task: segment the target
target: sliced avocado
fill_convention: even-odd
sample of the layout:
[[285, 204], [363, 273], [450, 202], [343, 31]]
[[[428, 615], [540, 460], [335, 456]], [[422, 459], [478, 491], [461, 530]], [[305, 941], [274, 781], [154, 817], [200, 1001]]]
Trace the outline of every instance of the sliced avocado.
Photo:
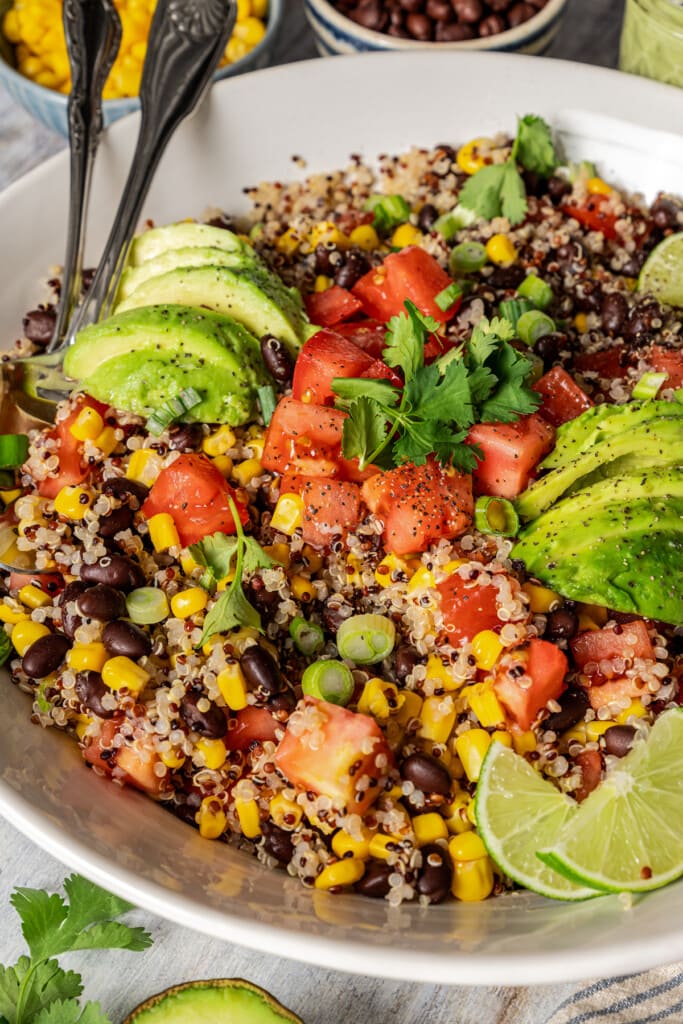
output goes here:
[[227, 267], [213, 265], [177, 269], [148, 280], [138, 287], [134, 293], [116, 307], [116, 314], [138, 307], [162, 303], [174, 303], [211, 309], [229, 316], [242, 323], [258, 337], [269, 334], [279, 338], [295, 357], [306, 335], [306, 319], [298, 292], [285, 286], [280, 279], [269, 271], [254, 267], [237, 272]]
[[192, 418], [236, 425], [246, 422], [253, 411], [257, 388], [269, 380], [262, 361], [259, 343], [242, 325], [221, 314], [186, 306], [160, 305], [131, 310], [111, 317], [80, 332], [65, 356], [64, 373], [77, 379], [93, 397], [145, 417], [190, 384], [203, 395], [203, 402], [192, 411]]
[[127, 261], [128, 265], [135, 266], [157, 257], [170, 250], [191, 247], [210, 247], [228, 251], [235, 251], [247, 254], [254, 251], [251, 246], [230, 230], [195, 222], [181, 222], [149, 229], [134, 239], [128, 252]]
[[170, 249], [153, 258], [146, 261], [137, 266], [130, 266], [122, 273], [117, 294], [117, 303], [122, 302], [142, 284], [149, 279], [179, 268], [194, 266], [208, 266], [213, 265], [226, 266], [236, 271], [252, 266], [265, 266], [254, 251], [224, 250], [213, 247], [192, 246], [178, 249]]
[[158, 994], [137, 1007], [125, 1020], [123, 1024], [284, 1024], [303, 1024], [302, 1020], [259, 987], [240, 979], [224, 979], [220, 980], [192, 982], [176, 986]]
[[523, 520], [533, 520], [566, 494], [570, 489], [598, 471], [607, 476], [615, 475], [626, 468], [620, 461], [631, 456], [645, 469], [655, 469], [680, 464], [683, 447], [683, 418], [675, 415], [670, 417], [661, 417], [643, 422], [626, 432], [609, 437], [559, 468], [552, 471], [530, 486], [515, 502], [518, 513]]

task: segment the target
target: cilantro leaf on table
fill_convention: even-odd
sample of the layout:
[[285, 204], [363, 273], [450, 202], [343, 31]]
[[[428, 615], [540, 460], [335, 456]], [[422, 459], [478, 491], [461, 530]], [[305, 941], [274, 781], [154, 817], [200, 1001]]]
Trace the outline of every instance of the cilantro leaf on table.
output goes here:
[[22, 982], [25, 986], [24, 1009], [25, 1020], [30, 1020], [53, 1000], [76, 998], [81, 994], [83, 988], [80, 976], [72, 971], [64, 971], [54, 959], [40, 961], [35, 966], [32, 977], [27, 978], [31, 969], [31, 959], [23, 955], [13, 967], [0, 965], [0, 1016], [6, 1019], [9, 1024], [13, 1024], [16, 1019], [16, 1009]]
[[40, 1011], [33, 1019], [31, 1024], [110, 1024], [109, 1019], [103, 1012], [98, 1002], [87, 1002], [82, 1008], [77, 999], [55, 1000]]

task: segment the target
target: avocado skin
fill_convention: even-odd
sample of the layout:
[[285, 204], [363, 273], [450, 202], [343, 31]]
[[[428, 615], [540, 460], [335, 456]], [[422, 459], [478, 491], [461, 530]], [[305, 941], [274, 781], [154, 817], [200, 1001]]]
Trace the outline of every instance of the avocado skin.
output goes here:
[[191, 413], [193, 419], [237, 425], [248, 421], [253, 411], [257, 388], [269, 380], [262, 361], [259, 343], [242, 325], [221, 314], [184, 306], [161, 305], [143, 308], [116, 315], [81, 331], [65, 356], [64, 371], [68, 376], [76, 378], [86, 391], [99, 400], [142, 416], [148, 416], [164, 402], [178, 395], [183, 388], [191, 385], [203, 395], [203, 401]]
[[304, 1024], [300, 1018], [284, 1007], [263, 989], [240, 979], [222, 979], [220, 980], [191, 982], [171, 988], [158, 994], [136, 1008], [125, 1020], [123, 1024], [239, 1024]]

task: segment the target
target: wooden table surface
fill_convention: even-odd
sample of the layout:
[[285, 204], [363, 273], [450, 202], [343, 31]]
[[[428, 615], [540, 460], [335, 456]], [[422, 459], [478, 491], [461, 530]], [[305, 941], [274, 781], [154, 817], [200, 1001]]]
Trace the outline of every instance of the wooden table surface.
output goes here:
[[[68, 965], [84, 974], [86, 997], [99, 999], [114, 1022], [120, 1021], [137, 1003], [169, 985], [196, 978], [243, 977], [268, 989], [311, 1024], [427, 1024], [542, 1024], [575, 986], [567, 985], [543, 986], [531, 989], [501, 988], [492, 977], [490, 987], [471, 989], [389, 981], [352, 976], [257, 953], [213, 940], [140, 911], [134, 916], [153, 933], [153, 948], [140, 955], [124, 952], [87, 952], [68, 958]], [[67, 869], [0, 820], [0, 963], [13, 963], [24, 950], [16, 916], [8, 901], [12, 888], [22, 885], [57, 889]], [[623, 0], [569, 0], [568, 12], [549, 56], [616, 67]], [[31, 120], [0, 87], [0, 189], [65, 146], [64, 140]], [[286, 0], [286, 16], [274, 63], [316, 57], [315, 47], [304, 18], [302, 0]]]

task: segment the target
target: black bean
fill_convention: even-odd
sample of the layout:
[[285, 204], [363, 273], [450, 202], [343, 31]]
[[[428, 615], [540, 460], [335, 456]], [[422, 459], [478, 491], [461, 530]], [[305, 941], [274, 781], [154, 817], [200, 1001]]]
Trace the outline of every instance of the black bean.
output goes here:
[[235, 232], [235, 223], [226, 213], [220, 213], [206, 222], [210, 226], [217, 227], [226, 230]]
[[538, 197], [542, 196], [546, 187], [546, 178], [536, 171], [530, 170], [524, 170], [522, 175], [527, 195], [532, 195]]
[[449, 0], [427, 0], [426, 7], [426, 13], [433, 21], [446, 23], [453, 20], [453, 10]]
[[464, 299], [459, 309], [454, 321], [455, 325], [461, 330], [468, 330], [483, 317], [490, 317], [492, 313], [492, 309], [491, 305], [483, 296], [474, 294]]
[[398, 0], [400, 7], [408, 13], [420, 11], [424, 8], [424, 4], [425, 0]]
[[555, 205], [558, 203], [571, 192], [571, 184], [564, 178], [553, 175], [548, 179], [547, 186], [548, 194]]
[[261, 691], [264, 695], [271, 696], [278, 693], [282, 688], [282, 681], [278, 665], [272, 655], [264, 648], [259, 645], [255, 644], [245, 650], [240, 659], [240, 666], [247, 682], [254, 688]]
[[586, 312], [597, 312], [601, 307], [602, 297], [601, 288], [598, 282], [590, 280], [584, 280], [577, 283], [574, 294], [575, 307], [580, 310]]
[[118, 533], [127, 529], [131, 526], [133, 519], [133, 513], [131, 509], [125, 506], [112, 510], [112, 511], [101, 518], [99, 522], [99, 532], [102, 537], [106, 539], [112, 538]]
[[435, 206], [430, 203], [425, 203], [420, 210], [418, 217], [418, 226], [422, 232], [428, 232], [438, 218], [438, 212]]
[[81, 568], [81, 579], [86, 582], [103, 583], [126, 592], [144, 586], [146, 582], [145, 575], [140, 565], [125, 555], [113, 554], [101, 558], [93, 564], [83, 564]]
[[270, 591], [266, 589], [263, 579], [259, 576], [253, 576], [247, 585], [250, 600], [259, 610], [266, 611], [272, 608], [280, 602], [281, 598], [277, 591]]
[[509, 290], [517, 288], [526, 275], [523, 266], [513, 265], [509, 267], [495, 267], [492, 272], [486, 279], [486, 283], [492, 288]]
[[136, 509], [142, 505], [149, 493], [149, 488], [140, 482], [122, 477], [116, 477], [105, 480], [102, 486], [102, 491], [106, 494], [117, 498], [123, 502], [125, 501], [131, 508]]
[[52, 306], [32, 310], [23, 318], [23, 329], [25, 337], [39, 347], [44, 347], [50, 342], [54, 331], [56, 320], [56, 309]]
[[316, 247], [314, 253], [314, 267], [316, 274], [333, 277], [339, 265], [332, 259], [333, 254], [339, 259], [339, 253], [335, 246], [331, 244], [319, 243]]
[[267, 853], [284, 865], [288, 864], [292, 858], [294, 851], [294, 847], [290, 833], [268, 821], [263, 821], [261, 827], [264, 838], [263, 846]]
[[659, 303], [655, 300], [646, 299], [638, 304], [630, 313], [623, 329], [624, 334], [632, 339], [643, 341], [643, 336], [660, 329], [663, 318], [663, 312]]
[[486, 37], [498, 34], [504, 31], [507, 27], [505, 19], [501, 15], [493, 14], [483, 19], [479, 24], [479, 36]]
[[77, 673], [74, 688], [77, 696], [86, 709], [103, 719], [111, 719], [115, 713], [115, 709], [105, 708], [102, 704], [103, 695], [113, 693], [105, 685], [100, 674], [94, 671], [84, 671]]
[[537, 13], [530, 3], [524, 2], [517, 2], [509, 9], [508, 16], [508, 21], [511, 28], [517, 27], [530, 19]]
[[606, 730], [603, 736], [606, 753], [620, 758], [626, 755], [631, 749], [637, 731], [632, 726], [624, 725], [615, 725]]
[[106, 622], [126, 616], [126, 604], [124, 596], [120, 591], [106, 584], [96, 584], [78, 597], [76, 601], [76, 607], [83, 616], [100, 621]]
[[369, 898], [383, 898], [389, 893], [390, 889], [389, 878], [393, 871], [393, 868], [387, 864], [377, 861], [371, 861], [367, 865], [364, 875], [356, 884], [355, 891]]
[[678, 217], [682, 210], [672, 199], [659, 195], [652, 205], [651, 210], [652, 219], [655, 225], [662, 230], [678, 228], [679, 224]]
[[475, 30], [471, 25], [457, 22], [441, 23], [437, 24], [436, 33], [436, 42], [461, 42], [475, 38]]
[[280, 340], [270, 335], [265, 335], [260, 342], [262, 357], [267, 370], [277, 383], [286, 384], [292, 379], [293, 369], [292, 361], [286, 349]]
[[559, 699], [561, 710], [550, 714], [543, 722], [543, 729], [560, 734], [571, 728], [582, 720], [590, 704], [586, 689], [567, 689]]
[[[203, 693], [190, 692], [185, 695], [180, 704], [180, 714], [183, 720], [188, 727], [203, 737], [215, 739], [222, 738], [227, 734], [227, 723], [225, 714], [222, 708], [210, 701]], [[200, 701], [207, 702], [210, 707], [205, 711], [199, 709], [198, 705]]]
[[200, 423], [186, 423], [171, 428], [170, 432], [169, 447], [171, 450], [183, 452], [196, 452], [201, 446], [204, 434]]
[[434, 28], [433, 22], [426, 14], [416, 13], [409, 13], [406, 18], [406, 28], [412, 37], [420, 41], [429, 41], [433, 38]]
[[618, 292], [613, 292], [604, 296], [601, 305], [600, 313], [603, 329], [612, 336], [620, 334], [622, 330], [628, 314], [628, 303], [624, 295]]
[[138, 661], [143, 657], [151, 654], [152, 646], [151, 638], [142, 628], [135, 624], [122, 619], [107, 622], [102, 635], [102, 641], [107, 651], [110, 656], [125, 656], [134, 661]]
[[423, 863], [416, 885], [416, 889], [419, 895], [428, 897], [430, 903], [435, 904], [443, 901], [449, 894], [452, 877], [452, 862], [447, 849], [436, 844], [427, 844], [421, 848]]
[[[296, 699], [291, 691], [286, 691], [269, 698], [266, 703], [269, 710], [275, 713], [280, 712], [286, 713], [287, 715], [293, 711], [296, 705]], [[279, 719], [281, 716], [276, 715]]]
[[412, 672], [421, 659], [416, 649], [408, 645], [400, 645], [396, 651], [394, 669], [397, 678], [401, 681], [405, 680]]
[[561, 332], [552, 332], [538, 339], [533, 348], [535, 354], [541, 358], [546, 366], [551, 365], [557, 361], [558, 353], [567, 346], [567, 335]]
[[488, 7], [495, 13], [500, 13], [506, 11], [510, 6], [513, 0], [487, 0]]
[[481, 0], [452, 0], [452, 5], [457, 15], [460, 22], [467, 24], [476, 24], [483, 17], [484, 9]]
[[68, 584], [60, 596], [59, 604], [62, 609], [62, 631], [73, 640], [77, 628], [82, 624], [82, 617], [75, 608], [71, 609], [68, 606], [75, 602], [77, 598], [85, 592], [91, 585], [81, 581], [75, 581]]
[[366, 0], [356, 8], [349, 12], [349, 17], [365, 28], [375, 31], [382, 31], [386, 26], [388, 22], [388, 15], [383, 9], [381, 0]]
[[335, 283], [341, 287], [351, 289], [356, 283], [370, 268], [370, 264], [366, 256], [360, 250], [352, 249], [347, 252], [343, 263], [337, 270], [335, 276]]
[[555, 253], [556, 261], [564, 268], [576, 271], [586, 265], [587, 261], [585, 249], [579, 241], [574, 240], [559, 246]]
[[36, 640], [28, 649], [23, 656], [22, 663], [22, 668], [26, 675], [32, 678], [44, 678], [60, 667], [67, 652], [72, 646], [71, 640], [62, 633], [52, 633]]
[[401, 777], [413, 783], [417, 789], [428, 795], [435, 794], [444, 797], [449, 797], [451, 790], [451, 778], [445, 766], [429, 755], [419, 752], [408, 755], [400, 767]]
[[559, 608], [549, 613], [547, 619], [545, 635], [548, 639], [555, 640], [564, 639], [568, 640], [575, 636], [578, 629], [578, 617], [575, 612], [566, 608]]

